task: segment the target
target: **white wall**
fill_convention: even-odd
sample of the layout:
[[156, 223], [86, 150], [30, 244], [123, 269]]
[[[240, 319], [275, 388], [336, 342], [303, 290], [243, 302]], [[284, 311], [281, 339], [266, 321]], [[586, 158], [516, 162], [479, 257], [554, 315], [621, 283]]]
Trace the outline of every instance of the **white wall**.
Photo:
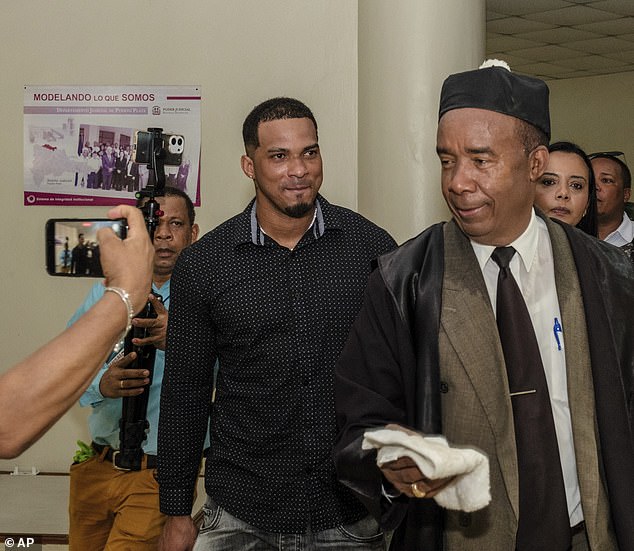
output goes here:
[[619, 150], [624, 152], [630, 169], [634, 168], [634, 79], [634, 72], [604, 76], [564, 80], [548, 82], [551, 93], [551, 121], [553, 140], [569, 140], [577, 143], [587, 152]]
[[[1, 369], [6, 369], [60, 331], [93, 282], [49, 277], [44, 270], [44, 221], [51, 217], [104, 216], [105, 208], [22, 206], [22, 106], [24, 85], [117, 84], [199, 84], [202, 88], [202, 205], [198, 210], [198, 223], [205, 232], [243, 208], [252, 195], [252, 183], [242, 175], [238, 159], [242, 153], [241, 124], [248, 111], [262, 100], [279, 95], [292, 95], [305, 101], [316, 113], [325, 166], [324, 193], [331, 201], [356, 209], [357, 153], [357, 0], [274, 0], [182, 0], [110, 0], [106, 3], [89, 0], [3, 2], [0, 12], [0, 34], [4, 40], [0, 53], [0, 112], [2, 123], [0, 149], [3, 155], [0, 203], [3, 207], [3, 234], [0, 240], [0, 333]], [[16, 460], [0, 461], [0, 470], [34, 465], [46, 471], [67, 471], [78, 438], [87, 439], [85, 412], [75, 407], [36, 445]]]
[[378, 224], [388, 228], [399, 243], [421, 232], [424, 228], [450, 216], [440, 190], [440, 164], [435, 150], [439, 100], [442, 83], [449, 74], [477, 68], [485, 57], [485, 0], [399, 0], [396, 4], [381, 0], [363, 0], [359, 5], [359, 210]]

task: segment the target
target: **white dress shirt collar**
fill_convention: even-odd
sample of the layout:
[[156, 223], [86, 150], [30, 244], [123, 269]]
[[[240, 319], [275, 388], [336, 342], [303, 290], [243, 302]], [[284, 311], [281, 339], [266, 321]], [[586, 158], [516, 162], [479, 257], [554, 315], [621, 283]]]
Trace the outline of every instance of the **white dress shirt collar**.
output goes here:
[[608, 243], [616, 246], [621, 247], [633, 241], [634, 239], [634, 222], [628, 217], [627, 213], [624, 212], [622, 221], [618, 228], [608, 235], [604, 240]]
[[[517, 252], [523, 264], [526, 271], [529, 273], [537, 252], [539, 231], [538, 233], [538, 223], [534, 208], [531, 213], [531, 217], [528, 226], [520, 236], [507, 246], [512, 246]], [[484, 267], [496, 247], [495, 246], [485, 245], [471, 241], [472, 246], [481, 270], [484, 271]]]

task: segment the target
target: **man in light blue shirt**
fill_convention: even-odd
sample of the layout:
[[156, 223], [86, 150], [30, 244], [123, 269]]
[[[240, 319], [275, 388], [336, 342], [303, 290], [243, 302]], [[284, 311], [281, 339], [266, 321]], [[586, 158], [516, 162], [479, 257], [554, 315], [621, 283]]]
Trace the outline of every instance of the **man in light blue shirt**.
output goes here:
[[[198, 237], [198, 227], [194, 222], [194, 209], [190, 198], [183, 191], [167, 187], [164, 196], [157, 198], [163, 212], [154, 236], [154, 262], [151, 301], [157, 313], [156, 319], [135, 319], [132, 325], [149, 329], [149, 338], [132, 340], [135, 345], [153, 344], [157, 348], [151, 384], [149, 370], [128, 368], [134, 359], [134, 352], [124, 357], [120, 342], [80, 399], [80, 405], [92, 407], [89, 423], [94, 455], [83, 461], [76, 461], [71, 468], [69, 547], [70, 551], [98, 551], [106, 548], [110, 551], [138, 551], [155, 549], [165, 518], [159, 511], [158, 486], [154, 476], [156, 465], [157, 441], [161, 385], [163, 380], [165, 339], [170, 298], [170, 277], [180, 252]], [[122, 397], [139, 395], [149, 391], [146, 419], [149, 426], [143, 446], [144, 454], [141, 471], [118, 470], [116, 466], [116, 452], [119, 448], [119, 423], [122, 412]], [[97, 282], [71, 320], [71, 325], [104, 294], [104, 285]]]
[[[119, 449], [119, 422], [122, 410], [122, 397], [139, 395], [144, 391], [149, 382], [147, 370], [142, 377], [142, 370], [127, 369], [134, 359], [133, 354], [123, 357], [123, 341], [121, 341], [91, 383], [79, 400], [81, 407], [91, 406], [93, 408], [88, 421], [91, 435], [94, 443], [100, 446], [109, 446], [115, 450]], [[161, 386], [163, 377], [164, 351], [157, 348], [154, 369], [148, 402], [148, 414], [149, 428], [143, 448], [146, 454], [156, 455], [157, 428]], [[169, 306], [170, 280], [159, 287], [153, 282], [151, 301], [159, 316], [166, 318]], [[73, 324], [86, 311], [103, 296], [105, 287], [101, 281], [93, 286], [83, 303], [70, 320], [69, 324]], [[159, 321], [161, 335], [156, 336], [164, 340], [165, 326]], [[159, 296], [166, 302], [161, 303]], [[138, 378], [131, 376], [138, 373]], [[136, 318], [141, 322], [147, 322]]]

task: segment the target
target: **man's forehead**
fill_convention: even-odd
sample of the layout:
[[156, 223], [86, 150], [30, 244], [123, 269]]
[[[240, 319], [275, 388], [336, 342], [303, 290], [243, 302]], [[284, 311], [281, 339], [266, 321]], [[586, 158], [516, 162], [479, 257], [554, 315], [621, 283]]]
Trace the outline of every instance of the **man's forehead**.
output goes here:
[[179, 196], [165, 196], [158, 199], [163, 210], [168, 209], [175, 212], [179, 211], [186, 215], [187, 209], [185, 199]]
[[621, 178], [621, 168], [617, 161], [604, 157], [599, 157], [591, 160], [594, 169], [598, 169], [599, 172], [609, 174], [615, 175]]
[[[182, 215], [185, 216], [187, 215], [187, 206], [184, 198], [179, 196], [171, 195], [167, 195], [165, 196], [158, 196], [154, 198], [159, 204], [161, 206], [161, 210], [166, 211], [164, 210], [168, 209], [172, 212], [171, 216], [175, 215], [173, 211], [182, 211]], [[145, 206], [149, 200], [149, 198], [145, 198], [140, 206]]]
[[316, 142], [316, 130], [312, 121], [306, 117], [301, 118], [292, 118], [278, 119], [260, 122], [258, 126], [258, 138], [260, 142], [264, 139], [275, 138], [295, 136], [300, 135], [305, 135], [313, 137]]

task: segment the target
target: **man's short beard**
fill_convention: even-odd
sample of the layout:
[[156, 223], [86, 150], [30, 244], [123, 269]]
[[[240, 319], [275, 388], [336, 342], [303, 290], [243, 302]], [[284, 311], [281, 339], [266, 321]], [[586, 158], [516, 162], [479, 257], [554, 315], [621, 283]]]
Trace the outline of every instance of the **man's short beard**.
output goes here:
[[284, 207], [284, 213], [290, 217], [299, 219], [303, 217], [312, 210], [314, 209], [314, 204], [306, 203], [300, 203], [295, 205]]

